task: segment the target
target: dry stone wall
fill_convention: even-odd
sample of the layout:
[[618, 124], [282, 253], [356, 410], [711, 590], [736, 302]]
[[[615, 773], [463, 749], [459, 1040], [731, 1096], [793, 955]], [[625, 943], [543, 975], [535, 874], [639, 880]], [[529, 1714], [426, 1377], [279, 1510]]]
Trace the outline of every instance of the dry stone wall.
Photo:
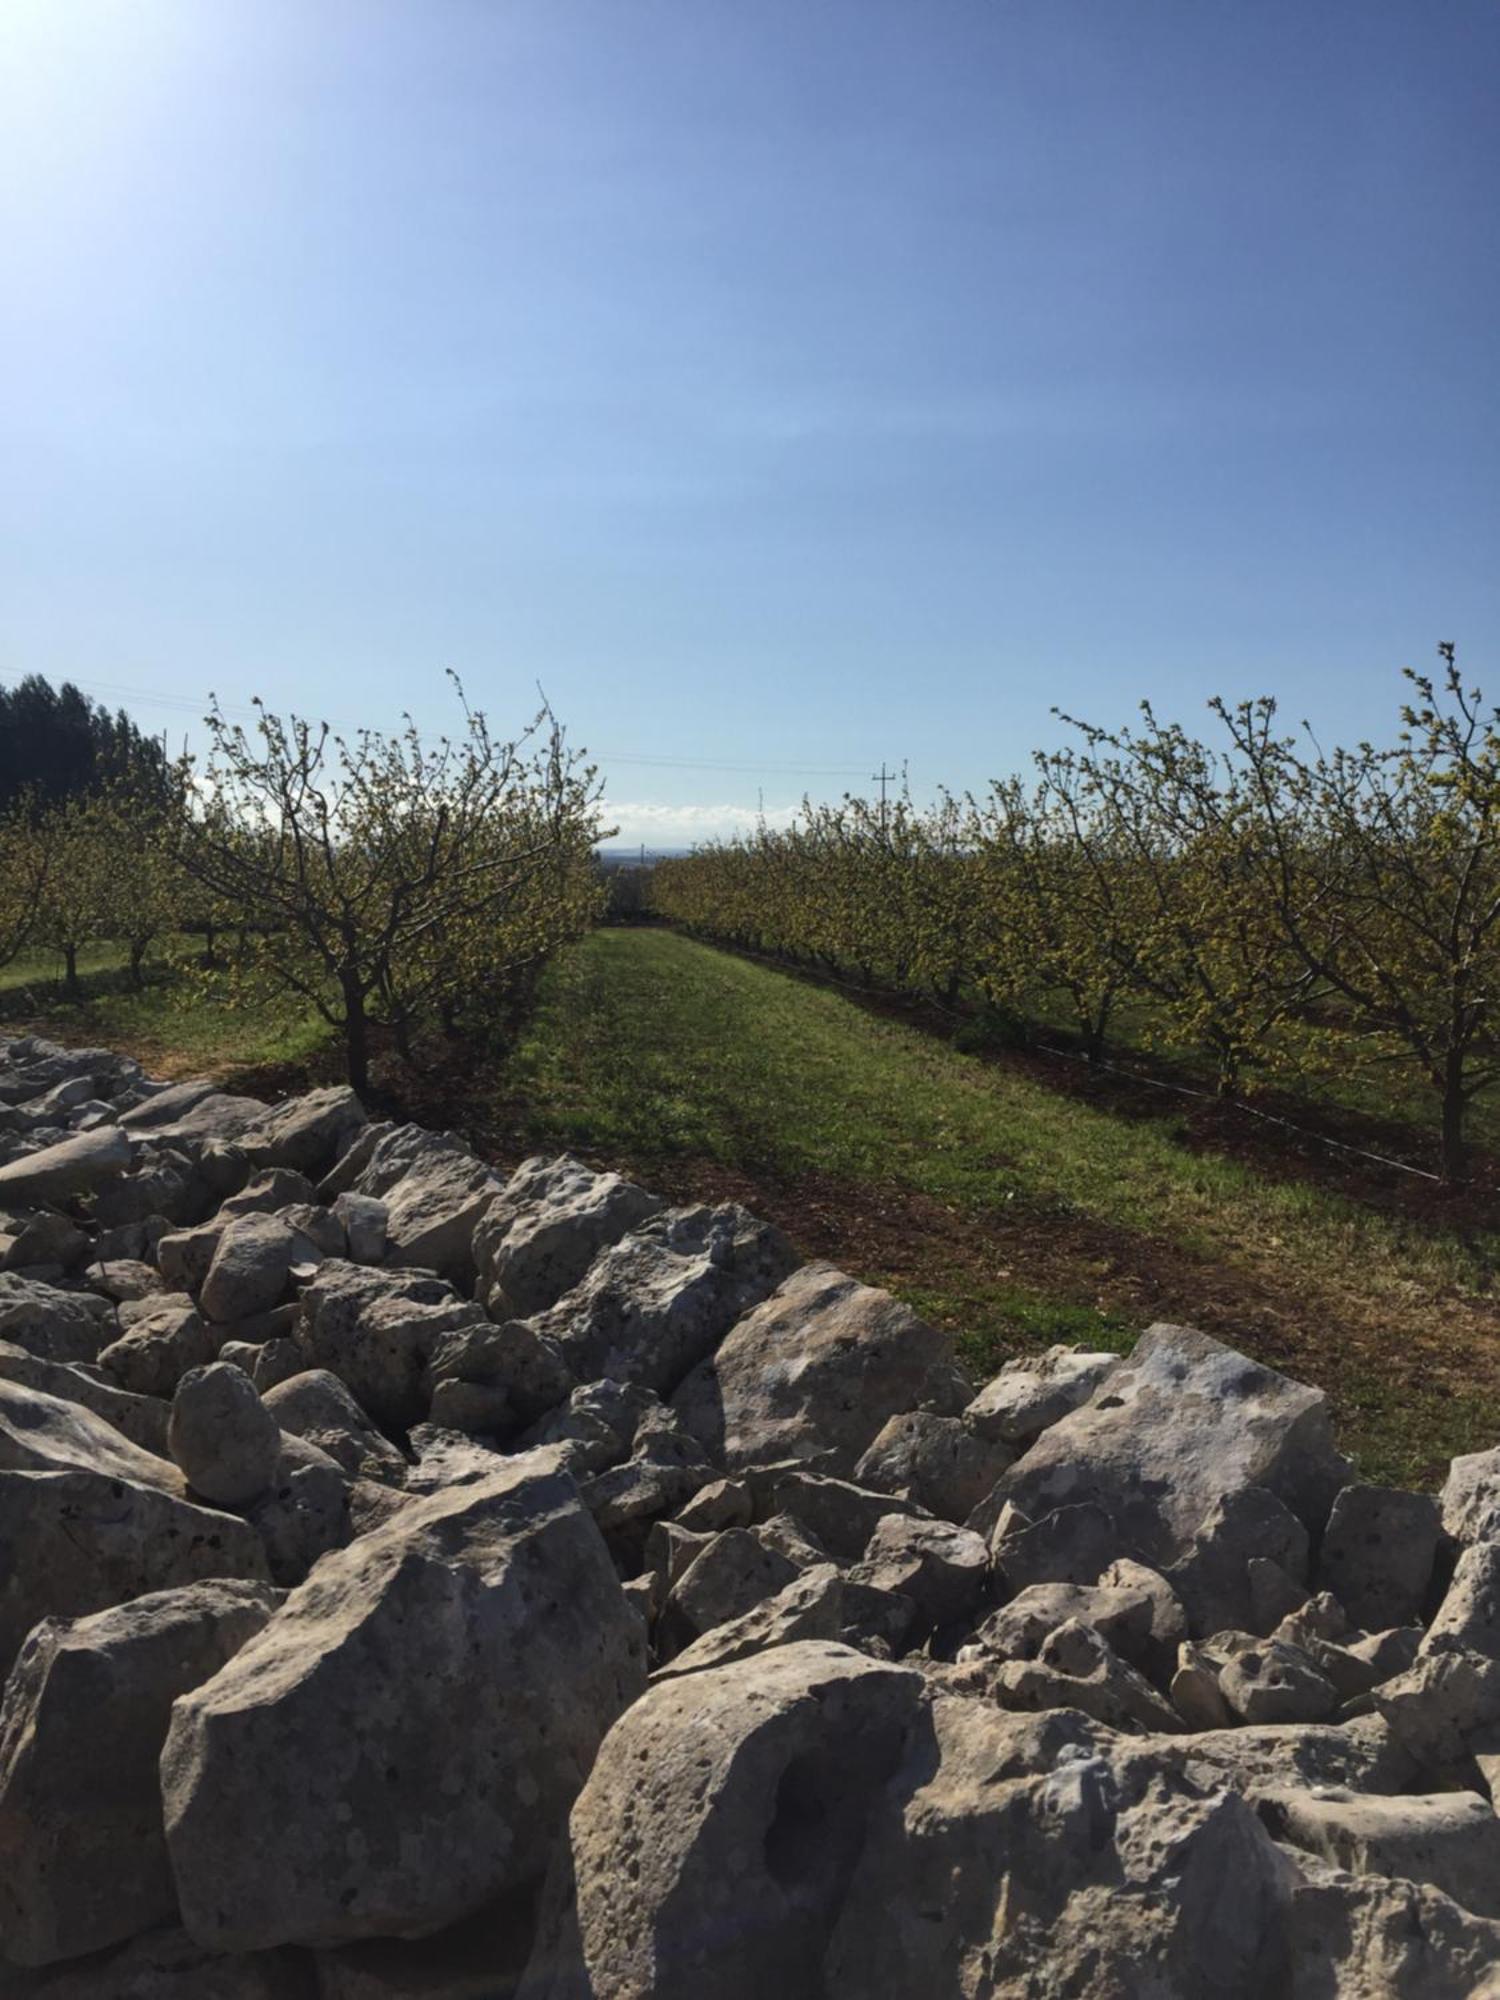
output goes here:
[[736, 1206], [680, 1208], [574, 1159], [532, 1158], [507, 1180], [450, 1135], [370, 1121], [347, 1089], [267, 1105], [199, 1083], [160, 1086], [124, 1057], [26, 1039], [0, 1044], [0, 1926], [0, 2000], [698, 2000], [1027, 1996], [1025, 2000], [1311, 2000], [1500, 1995], [1500, 1450], [1457, 1461], [1440, 1498], [1362, 1484], [1334, 1448], [1324, 1399], [1187, 1326], [1152, 1327], [1127, 1358], [1056, 1348], [969, 1383], [942, 1334]]

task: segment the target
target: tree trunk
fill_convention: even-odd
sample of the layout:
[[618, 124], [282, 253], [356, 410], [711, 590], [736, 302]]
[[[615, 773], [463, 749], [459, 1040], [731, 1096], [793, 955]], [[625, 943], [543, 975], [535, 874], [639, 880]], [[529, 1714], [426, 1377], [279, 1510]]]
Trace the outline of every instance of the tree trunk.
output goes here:
[[1465, 1128], [1467, 1106], [1464, 1091], [1464, 1067], [1462, 1051], [1450, 1050], [1445, 1059], [1442, 1099], [1442, 1169], [1444, 1181], [1451, 1186], [1461, 1184], [1467, 1177], [1467, 1155]]
[[144, 986], [143, 961], [149, 940], [133, 941], [130, 945], [130, 977], [133, 987], [140, 991]]
[[77, 947], [72, 944], [65, 944], [62, 948], [65, 965], [64, 989], [69, 998], [77, 999], [82, 997], [77, 968]]
[[348, 1081], [355, 1093], [363, 1098], [369, 1086], [369, 1052], [368, 1023], [363, 992], [345, 981], [344, 990], [345, 1013], [344, 1032]]

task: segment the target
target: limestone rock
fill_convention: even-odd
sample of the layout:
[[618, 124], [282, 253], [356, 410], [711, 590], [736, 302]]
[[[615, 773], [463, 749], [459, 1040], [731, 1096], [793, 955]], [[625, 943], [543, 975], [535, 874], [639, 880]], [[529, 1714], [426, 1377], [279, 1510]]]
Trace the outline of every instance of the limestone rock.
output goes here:
[[159, 1489], [92, 1471], [0, 1473], [0, 1672], [6, 1671], [25, 1637], [43, 1616], [76, 1618], [151, 1592], [220, 1576], [267, 1583], [270, 1579], [264, 1548], [252, 1529], [234, 1516], [204, 1508]]
[[1103, 1382], [1121, 1365], [1119, 1356], [1058, 1345], [1039, 1355], [1025, 1354], [1014, 1357], [968, 1404], [963, 1415], [981, 1437], [1016, 1448], [1024, 1447], [1052, 1425], [1089, 1401]]
[[69, 1198], [90, 1193], [125, 1173], [132, 1163], [132, 1149], [127, 1133], [116, 1127], [107, 1127], [83, 1133], [0, 1166], [0, 1206], [11, 1204], [66, 1202]]
[[1129, 1362], [1113, 1372], [1091, 1402], [1049, 1427], [1000, 1482], [997, 1491], [1033, 1519], [1059, 1507], [1094, 1504], [1108, 1517], [1118, 1543], [1115, 1553], [1134, 1557], [1169, 1574], [1190, 1554], [1206, 1516], [1216, 1505], [1252, 1486], [1266, 1489], [1308, 1527], [1320, 1528], [1347, 1473], [1331, 1442], [1326, 1398], [1234, 1352], [1194, 1329], [1161, 1325], [1143, 1334]]
[[1460, 1543], [1500, 1538], [1500, 1445], [1488, 1451], [1457, 1457], [1451, 1461], [1449, 1474], [1440, 1496], [1443, 1530]]
[[40, 1359], [58, 1362], [93, 1362], [113, 1332], [114, 1318], [106, 1302], [92, 1294], [63, 1291], [12, 1272], [0, 1272], [0, 1340], [22, 1347]]
[[597, 1256], [581, 1284], [528, 1323], [539, 1336], [555, 1343], [575, 1381], [603, 1378], [644, 1385], [662, 1396], [670, 1395], [692, 1368], [716, 1348], [731, 1327], [775, 1288], [795, 1264], [795, 1254], [782, 1233], [732, 1205], [665, 1210]]
[[852, 1476], [856, 1483], [910, 1497], [936, 1516], [962, 1524], [982, 1502], [1015, 1458], [1010, 1447], [998, 1441], [986, 1441], [961, 1418], [920, 1410], [890, 1418], [855, 1465]]
[[662, 1618], [662, 1640], [666, 1651], [674, 1653], [715, 1627], [738, 1618], [775, 1595], [800, 1574], [793, 1564], [745, 1529], [731, 1529], [710, 1537], [705, 1547], [695, 1553], [679, 1578], [673, 1580]]
[[1319, 1582], [1337, 1598], [1358, 1628], [1376, 1632], [1416, 1621], [1423, 1614], [1441, 1527], [1440, 1506], [1428, 1495], [1357, 1484], [1343, 1489], [1336, 1497], [1319, 1549]]
[[181, 1494], [183, 1479], [169, 1462], [134, 1445], [108, 1422], [83, 1406], [0, 1377], [0, 1471], [45, 1472], [80, 1469]]
[[0, 1340], [0, 1378], [80, 1405], [103, 1419], [135, 1445], [159, 1458], [169, 1458], [167, 1441], [168, 1407], [158, 1398], [135, 1395], [116, 1386], [101, 1371], [85, 1365], [47, 1361], [14, 1344]]
[[823, 1471], [847, 1477], [890, 1418], [921, 1409], [949, 1415], [962, 1408], [968, 1390], [953, 1364], [951, 1341], [885, 1292], [865, 1286], [823, 1262], [799, 1269], [738, 1325], [680, 1386], [672, 1402], [687, 1426], [730, 1470], [792, 1458], [817, 1459]]
[[291, 1951], [222, 1955], [196, 1945], [181, 1928], [175, 1926], [146, 1932], [123, 1946], [17, 1977], [3, 1986], [4, 2000], [318, 2000], [315, 1969], [307, 1954]]
[[355, 1092], [343, 1085], [310, 1091], [263, 1112], [257, 1121], [237, 1135], [238, 1142], [253, 1167], [287, 1167], [315, 1178], [330, 1169], [368, 1120]]
[[888, 1515], [875, 1526], [860, 1562], [850, 1571], [851, 1580], [906, 1597], [916, 1606], [923, 1632], [964, 1617], [975, 1606], [989, 1576], [989, 1555], [983, 1539], [968, 1530], [945, 1521]]
[[1423, 1653], [1461, 1649], [1500, 1659], [1500, 1544], [1483, 1540], [1463, 1549], [1446, 1595], [1420, 1646]]
[[820, 1963], [879, 1790], [896, 1767], [921, 1711], [922, 1682], [918, 1673], [879, 1664], [836, 1644], [801, 1641], [710, 1671], [687, 1673], [654, 1686], [612, 1729], [569, 1820], [568, 1850], [549, 1881], [535, 1953], [522, 1986], [523, 2000], [571, 2000], [582, 1993], [615, 2000], [750, 2000], [820, 1991]]
[[253, 1213], [233, 1218], [221, 1232], [201, 1288], [199, 1304], [206, 1319], [220, 1323], [240, 1321], [278, 1305], [287, 1290], [293, 1265], [305, 1259], [307, 1245], [301, 1237], [277, 1216]]
[[737, 1617], [716, 1625], [656, 1669], [651, 1678], [654, 1683], [730, 1664], [775, 1647], [807, 1640], [836, 1640], [843, 1628], [845, 1586], [836, 1565], [825, 1563], [795, 1575], [780, 1590]]
[[536, 1155], [523, 1162], [486, 1210], [473, 1239], [479, 1295], [496, 1321], [522, 1319], [549, 1307], [583, 1280], [598, 1251], [610, 1247], [666, 1205], [662, 1200], [613, 1173], [596, 1173], [570, 1155], [554, 1159]]
[[177, 1384], [172, 1407], [169, 1436], [171, 1453], [196, 1495], [214, 1506], [244, 1507], [267, 1491], [275, 1475], [282, 1444], [280, 1428], [243, 1370], [221, 1361], [188, 1371]]
[[1373, 1797], [1335, 1786], [1313, 1790], [1267, 1789], [1256, 1798], [1261, 1818], [1277, 1839], [1320, 1856], [1329, 1863], [1354, 1874], [1391, 1876], [1431, 1885], [1480, 1916], [1500, 1918], [1500, 1823], [1488, 1801], [1473, 1793], [1459, 1792], [1425, 1796]]
[[350, 1478], [361, 1477], [399, 1484], [406, 1475], [406, 1459], [376, 1427], [340, 1379], [326, 1369], [301, 1371], [264, 1390], [262, 1400], [280, 1429], [308, 1441], [332, 1457]]
[[33, 1966], [94, 1951], [176, 1918], [177, 1902], [163, 1834], [158, 1762], [174, 1698], [213, 1676], [270, 1617], [277, 1597], [266, 1585], [213, 1580], [157, 1593], [72, 1621], [45, 1620], [34, 1629], [16, 1662], [0, 1710], [0, 1930], [7, 1956]]
[[484, 1481], [410, 1504], [387, 1525], [326, 1558], [265, 1629], [214, 1680], [178, 1701], [162, 1762], [167, 1836], [185, 1920], [193, 1936], [220, 1949], [264, 1948], [284, 1942], [330, 1945], [365, 1937], [424, 1934], [459, 1920], [499, 1893], [537, 1878], [607, 1729], [644, 1684], [643, 1635], [570, 1478], [517, 1458]]
[[204, 1366], [215, 1358], [220, 1339], [202, 1318], [190, 1299], [170, 1294], [148, 1301], [129, 1327], [99, 1355], [99, 1365], [128, 1392], [170, 1398], [182, 1376], [192, 1368]]
[[418, 1272], [379, 1271], [344, 1260], [324, 1263], [302, 1297], [296, 1336], [306, 1367], [325, 1368], [339, 1377], [377, 1425], [401, 1431], [425, 1416], [429, 1403], [428, 1362], [442, 1335], [458, 1328], [487, 1324], [481, 1306], [460, 1297], [444, 1279]]

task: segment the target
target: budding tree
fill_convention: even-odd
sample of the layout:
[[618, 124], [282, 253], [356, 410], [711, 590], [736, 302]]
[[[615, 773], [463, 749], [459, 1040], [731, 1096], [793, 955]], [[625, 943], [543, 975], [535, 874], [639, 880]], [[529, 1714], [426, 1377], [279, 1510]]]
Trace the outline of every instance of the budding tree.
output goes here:
[[368, 1088], [371, 1024], [386, 1020], [404, 1033], [437, 997], [462, 953], [465, 978], [497, 978], [505, 973], [506, 916], [523, 894], [553, 877], [561, 854], [591, 846], [598, 833], [598, 788], [594, 771], [567, 748], [562, 730], [546, 707], [513, 741], [497, 741], [482, 714], [465, 707], [463, 735], [425, 745], [411, 719], [395, 737], [366, 729], [350, 740], [304, 718], [275, 716], [257, 702], [258, 719], [251, 729], [229, 724], [216, 705], [207, 719], [211, 748], [179, 849], [184, 869], [212, 898], [237, 912], [242, 944], [239, 969], [300, 998], [336, 1030], [344, 1043], [349, 1081], [358, 1091]]

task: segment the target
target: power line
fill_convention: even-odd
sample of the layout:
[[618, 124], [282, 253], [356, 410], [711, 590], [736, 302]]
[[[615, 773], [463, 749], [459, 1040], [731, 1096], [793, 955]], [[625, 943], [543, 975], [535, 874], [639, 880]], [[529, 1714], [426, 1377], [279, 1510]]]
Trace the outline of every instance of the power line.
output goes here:
[[[863, 774], [857, 767], [828, 767], [799, 763], [782, 763], [683, 757], [659, 753], [632, 753], [590, 748], [586, 754], [604, 763], [652, 768], [712, 771], [740, 775], [751, 775], [856, 778]], [[66, 677], [86, 692], [154, 704], [202, 716], [208, 700], [105, 681]], [[259, 712], [250, 704], [219, 701], [220, 710], [229, 717], [253, 719]], [[363, 726], [348, 718], [318, 717], [335, 728], [354, 729]]]

